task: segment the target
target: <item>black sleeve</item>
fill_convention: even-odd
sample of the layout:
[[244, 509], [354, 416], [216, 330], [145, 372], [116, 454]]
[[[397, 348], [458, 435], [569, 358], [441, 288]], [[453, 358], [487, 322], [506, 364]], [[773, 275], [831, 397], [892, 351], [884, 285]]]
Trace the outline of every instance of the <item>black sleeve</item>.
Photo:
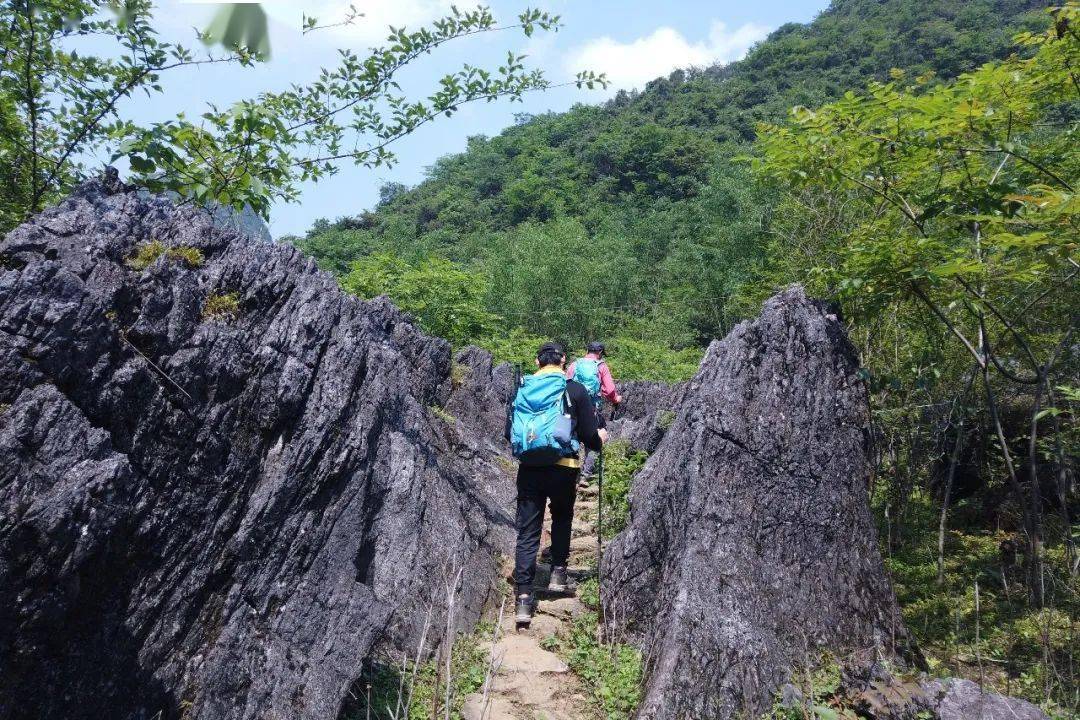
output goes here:
[[602, 448], [602, 442], [597, 432], [598, 426], [595, 409], [584, 387], [576, 382], [570, 380], [567, 384], [567, 393], [572, 405], [572, 411], [575, 422], [575, 427], [578, 440], [589, 449], [599, 452]]

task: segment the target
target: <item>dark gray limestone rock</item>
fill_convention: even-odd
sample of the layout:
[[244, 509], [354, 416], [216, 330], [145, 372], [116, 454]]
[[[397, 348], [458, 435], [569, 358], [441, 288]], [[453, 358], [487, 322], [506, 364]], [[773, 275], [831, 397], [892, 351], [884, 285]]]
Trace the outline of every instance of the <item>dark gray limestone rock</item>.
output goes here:
[[875, 665], [865, 669], [864, 677], [847, 676], [835, 701], [853, 710], [859, 717], [871, 720], [922, 720], [929, 717], [938, 720], [1049, 720], [1048, 716], [1038, 707], [1027, 701], [985, 691], [970, 680], [953, 678], [933, 679], [925, 676], [901, 679], [880, 665]]
[[272, 236], [266, 223], [253, 209], [250, 205], [245, 205], [242, 210], [238, 211], [226, 206], [212, 205], [210, 211], [213, 215], [215, 224], [224, 229], [246, 234], [255, 239], [265, 242], [272, 242]]
[[854, 351], [834, 314], [795, 286], [769, 300], [756, 320], [740, 324], [723, 340], [713, 342], [696, 376], [685, 386], [669, 429], [634, 482], [629, 525], [605, 551], [603, 602], [614, 632], [638, 641], [646, 654], [646, 680], [640, 718], [725, 718], [751, 716], [766, 710], [793, 666], [809, 654], [827, 650], [848, 658], [915, 658], [878, 550], [866, 491], [870, 472], [868, 406]]
[[447, 411], [462, 420], [472, 433], [497, 445], [497, 449], [503, 452], [507, 450], [504, 434], [508, 408], [516, 391], [514, 370], [509, 363], [495, 364], [490, 353], [474, 346], [470, 346], [461, 350], [455, 355], [451, 372], [451, 390], [445, 405]]
[[633, 449], [653, 453], [674, 421], [676, 409], [680, 402], [686, 383], [681, 383], [673, 386], [658, 382], [638, 381], [618, 382], [619, 392], [624, 401], [617, 409], [605, 403], [604, 410], [609, 430], [614, 438], [626, 440]]
[[[475, 621], [497, 571], [495, 555], [512, 543], [511, 514], [499, 489], [506, 475], [495, 444], [474, 425], [447, 422], [440, 404], [453, 397], [448, 343], [423, 335], [385, 299], [366, 302], [340, 292], [334, 280], [289, 246], [269, 244], [217, 226], [207, 213], [130, 190], [109, 173], [0, 241], [0, 679], [0, 718], [334, 718], [364, 662], [375, 650], [414, 650], [431, 606], [432, 627], [445, 625], [446, 583], [463, 574], [456, 603], [457, 625]], [[153, 240], [200, 249], [206, 261], [196, 268], [164, 255], [140, 272], [124, 264], [140, 244]], [[207, 299], [224, 297], [221, 313], [207, 314]]]
[[945, 680], [926, 681], [921, 685], [930, 698], [933, 709], [940, 720], [1048, 720], [1048, 716], [1039, 708], [1031, 703], [1023, 700], [983, 691], [976, 683], [965, 679], [950, 678]]

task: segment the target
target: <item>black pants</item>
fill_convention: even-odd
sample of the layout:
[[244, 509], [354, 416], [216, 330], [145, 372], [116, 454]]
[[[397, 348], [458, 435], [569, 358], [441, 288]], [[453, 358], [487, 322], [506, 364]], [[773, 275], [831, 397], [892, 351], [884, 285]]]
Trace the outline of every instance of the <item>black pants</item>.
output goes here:
[[541, 539], [545, 506], [550, 499], [552, 521], [551, 535], [552, 541], [551, 559], [553, 566], [565, 566], [568, 558], [576, 488], [579, 469], [560, 466], [548, 466], [534, 467], [520, 466], [517, 478], [517, 502], [516, 525], [518, 534], [516, 550], [514, 580], [519, 594], [532, 592], [535, 573], [535, 563]]

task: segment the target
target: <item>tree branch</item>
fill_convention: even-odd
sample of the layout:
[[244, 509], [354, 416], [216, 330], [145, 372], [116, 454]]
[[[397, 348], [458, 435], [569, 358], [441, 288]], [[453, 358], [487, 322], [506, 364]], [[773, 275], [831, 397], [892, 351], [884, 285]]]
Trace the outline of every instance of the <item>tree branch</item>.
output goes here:
[[979, 365], [980, 368], [985, 368], [986, 364], [986, 359], [963, 334], [955, 326], [951, 321], [929, 298], [917, 283], [912, 283], [911, 286], [913, 292], [931, 311], [936, 317], [941, 320], [952, 333], [955, 336], [960, 340]]
[[[361, 157], [373, 154], [408, 135], [424, 125], [436, 119], [443, 111], [428, 114], [421, 120], [404, 130], [386, 138], [381, 142], [361, 150], [303, 159], [295, 161], [292, 165], [301, 166]], [[522, 92], [544, 91], [577, 84], [572, 82], [547, 85], [543, 87], [527, 88], [521, 91], [513, 90], [502, 91], [494, 95], [484, 94], [458, 101], [455, 105], [461, 105], [484, 99], [502, 97]]]
[[78, 133], [67, 145], [59, 158], [54, 164], [45, 182], [40, 190], [40, 194], [35, 194], [34, 199], [35, 206], [40, 199], [40, 195], [54, 182], [70, 156], [75, 153], [83, 139], [108, 115], [112, 113], [120, 99], [128, 94], [147, 76], [153, 73], [164, 72], [175, 68], [236, 61], [235, 55], [223, 58], [209, 58], [204, 60], [186, 61], [178, 61], [171, 64], [144, 68], [115, 91], [98, 112], [84, 124]]
[[1032, 368], [1038, 373], [1039, 363], [1035, 357], [1029, 345], [1023, 337], [1010, 321], [997, 309], [995, 305], [988, 300], [983, 293], [974, 288], [962, 278], [956, 277], [956, 281], [966, 290], [977, 298], [1006, 328], [1015, 338], [1032, 364]]

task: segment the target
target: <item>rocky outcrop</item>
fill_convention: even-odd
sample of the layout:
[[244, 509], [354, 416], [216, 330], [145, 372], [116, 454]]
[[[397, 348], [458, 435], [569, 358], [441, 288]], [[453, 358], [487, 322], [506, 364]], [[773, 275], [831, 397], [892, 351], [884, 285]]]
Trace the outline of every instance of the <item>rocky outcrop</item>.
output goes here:
[[507, 363], [495, 364], [490, 353], [474, 346], [469, 346], [456, 353], [450, 373], [451, 387], [442, 416], [446, 422], [455, 426], [461, 447], [466, 448], [477, 458], [494, 458], [502, 473], [481, 473], [476, 476], [476, 481], [486, 493], [495, 498], [499, 506], [513, 508], [516, 500], [516, 464], [509, 455], [509, 448], [504, 436], [508, 408], [516, 391], [514, 369]]
[[766, 710], [794, 664], [825, 649], [849, 658], [915, 658], [878, 550], [866, 490], [870, 472], [868, 399], [857, 374], [857, 358], [833, 312], [794, 287], [767, 302], [760, 317], [735, 328], [725, 340], [713, 342], [696, 376], [685, 387], [670, 428], [634, 482], [629, 526], [605, 551], [603, 601], [612, 632], [632, 638], [645, 650], [647, 678], [639, 716], [646, 718], [725, 718], [751, 716]]
[[921, 682], [920, 687], [927, 698], [929, 707], [939, 720], [1049, 720], [1048, 716], [1039, 708], [1030, 702], [985, 691], [974, 682], [966, 679], [950, 678], [943, 680], [926, 680]]
[[638, 381], [618, 382], [619, 391], [624, 400], [618, 408], [613, 408], [605, 402], [604, 408], [609, 430], [614, 437], [627, 441], [633, 449], [653, 453], [674, 421], [676, 409], [680, 403], [686, 384], [682, 383], [673, 386], [658, 382]]
[[[462, 626], [475, 620], [496, 573], [495, 553], [512, 543], [511, 514], [499, 489], [507, 470], [480, 426], [455, 421], [441, 405], [470, 391], [453, 387], [448, 343], [425, 336], [384, 299], [367, 302], [340, 293], [336, 283], [291, 247], [268, 244], [218, 226], [206, 212], [130, 190], [112, 176], [83, 186], [72, 197], [9, 234], [0, 245], [0, 672], [0, 718], [334, 718], [365, 659], [378, 649], [414, 649], [424, 627], [445, 626], [447, 587], [457, 585], [456, 612]], [[139, 271], [126, 262], [152, 240], [173, 248]]]
[[[924, 676], [905, 679], [898, 677], [879, 664], [862, 668], [862, 672], [845, 677], [839, 692], [828, 702], [852, 710], [858, 717], [870, 720], [920, 720], [928, 717], [937, 720], [1049, 720], [1047, 715], [1031, 702], [986, 691], [973, 681], [955, 678], [935, 679]], [[790, 706], [801, 711], [804, 704], [799, 692], [791, 686], [784, 686], [780, 695], [796, 700]]]

